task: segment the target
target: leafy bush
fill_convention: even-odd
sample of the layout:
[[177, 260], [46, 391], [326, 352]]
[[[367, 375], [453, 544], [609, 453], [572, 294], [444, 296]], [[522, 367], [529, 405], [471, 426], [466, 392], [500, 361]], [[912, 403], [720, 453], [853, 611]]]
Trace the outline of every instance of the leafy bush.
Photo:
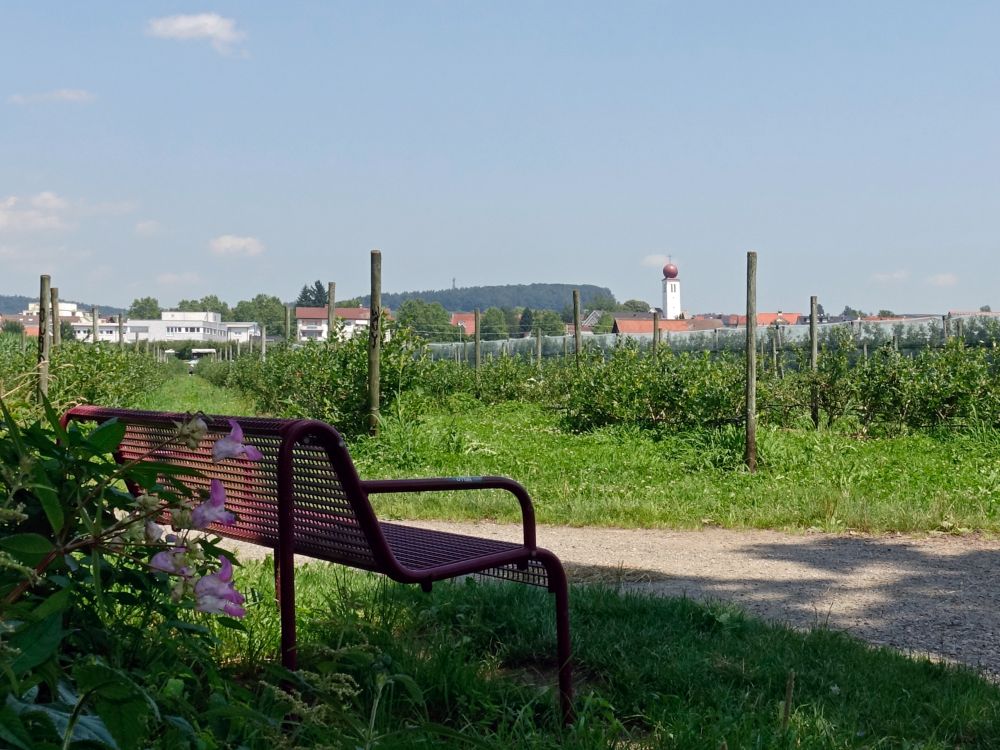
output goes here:
[[[357, 691], [353, 680], [335, 672], [293, 674], [272, 666], [252, 688], [241, 687], [232, 668], [218, 663], [217, 638], [194, 611], [242, 616], [244, 599], [233, 587], [231, 557], [215, 544], [219, 540], [191, 533], [214, 521], [227, 522], [218, 483], [207, 501], [188, 490], [177, 468], [148, 461], [118, 464], [112, 456], [124, 435], [125, 427], [112, 420], [88, 431], [73, 423], [64, 430], [50, 407], [44, 421], [21, 427], [0, 402], [0, 630], [0, 745], [27, 750], [62, 748], [191, 748], [316, 746], [349, 722], [345, 703]], [[194, 417], [145, 456], [176, 442], [192, 444], [202, 439], [206, 425]], [[159, 537], [163, 530], [153, 522], [169, 510], [173, 536]], [[230, 434], [229, 454], [217, 456], [221, 461], [246, 448]], [[242, 632], [240, 621], [220, 617], [217, 624]], [[136, 497], [120, 488], [122, 482], [142, 491]], [[299, 719], [286, 727], [290, 713]]]
[[[242, 357], [231, 364], [226, 384], [242, 391], [254, 399], [265, 413], [288, 417], [305, 417], [323, 420], [335, 425], [346, 435], [363, 434], [368, 427], [368, 365], [367, 338], [356, 336], [332, 346], [314, 341], [298, 347], [283, 345], [268, 350], [266, 361], [255, 355]], [[381, 405], [384, 410], [389, 409], [398, 394], [413, 387], [418, 382], [423, 360], [416, 356], [422, 346], [400, 331], [381, 348]]]
[[[50, 380], [48, 398], [58, 412], [76, 403], [91, 403], [114, 407], [128, 407], [136, 405], [146, 393], [161, 383], [169, 371], [169, 367], [159, 364], [148, 354], [129, 347], [123, 348], [104, 344], [92, 345], [68, 341], [53, 350], [49, 367]], [[35, 397], [36, 384], [37, 343], [29, 339], [23, 347], [20, 337], [0, 334], [0, 394], [14, 414], [41, 416]]]
[[626, 423], [653, 429], [667, 425], [683, 428], [739, 422], [745, 396], [741, 364], [737, 358], [726, 353], [713, 358], [708, 352], [675, 354], [666, 349], [655, 356], [645, 354], [632, 342], [615, 347], [607, 360], [597, 353], [589, 353], [579, 369], [573, 371], [568, 390], [567, 407], [564, 421], [567, 427], [576, 431], [590, 430], [607, 425]]

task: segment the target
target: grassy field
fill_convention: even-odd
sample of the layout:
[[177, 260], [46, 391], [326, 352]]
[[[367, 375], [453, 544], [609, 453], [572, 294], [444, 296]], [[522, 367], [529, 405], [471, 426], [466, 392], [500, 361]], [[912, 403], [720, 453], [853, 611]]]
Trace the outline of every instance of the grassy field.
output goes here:
[[[311, 673], [348, 675], [356, 689], [341, 731], [346, 745], [361, 747], [451, 747], [700, 748], [988, 748], [1000, 746], [1000, 688], [967, 671], [872, 648], [844, 635], [821, 629], [804, 634], [749, 618], [728, 607], [618, 593], [608, 588], [574, 587], [571, 597], [579, 720], [568, 732], [560, 727], [554, 686], [552, 600], [544, 591], [521, 586], [466, 582], [436, 585], [431, 594], [335, 566], [312, 564], [300, 567], [296, 577], [300, 632], [300, 664]], [[218, 627], [224, 650], [252, 678], [276, 648], [278, 627], [270, 566], [257, 562], [238, 572], [241, 588], [252, 593], [245, 634]], [[791, 672], [795, 673], [785, 723], [786, 692]]]
[[[629, 594], [606, 588], [574, 585], [571, 596], [578, 720], [569, 730], [560, 725], [555, 688], [552, 598], [540, 589], [466, 581], [436, 585], [431, 594], [336, 566], [315, 563], [299, 567], [296, 578], [302, 676], [293, 710], [298, 720], [282, 726], [288, 747], [314, 747], [316, 736], [329, 736], [336, 747], [617, 748], [990, 748], [1000, 746], [1000, 688], [969, 670], [915, 659], [821, 628], [805, 633], [756, 620], [731, 607]], [[522, 481], [536, 497], [540, 520], [554, 523], [685, 527], [703, 525], [892, 529], [996, 529], [995, 435], [917, 436], [867, 442], [834, 432], [765, 431], [761, 434], [762, 470], [754, 477], [740, 470], [741, 439], [736, 431], [657, 436], [621, 428], [574, 436], [558, 430], [556, 415], [530, 405], [483, 406], [473, 401], [457, 401], [447, 410], [405, 403], [385, 418], [379, 440], [353, 440], [352, 448], [364, 477], [505, 473]], [[212, 624], [219, 646], [218, 660], [236, 670], [238, 683], [251, 685], [272, 672], [279, 632], [269, 564], [251, 563], [237, 572], [239, 588], [248, 594], [248, 615], [239, 630]], [[382, 513], [403, 517], [515, 519], [509, 499], [466, 495], [380, 500]], [[254, 414], [253, 407], [194, 376], [169, 381], [147, 404], [149, 408]]]
[[151, 392], [138, 404], [137, 408], [159, 411], [194, 412], [199, 411], [215, 414], [240, 415], [255, 415], [256, 407], [237, 392], [232, 390], [217, 387], [200, 377], [183, 374], [171, 377], [159, 388]]
[[[575, 436], [559, 430], [556, 415], [531, 404], [509, 404], [485, 407], [472, 402], [418, 416], [387, 415], [379, 441], [359, 440], [352, 447], [363, 477], [500, 474], [518, 478], [534, 495], [539, 521], [554, 524], [692, 528], [707, 524], [735, 527], [868, 531], [1000, 530], [1000, 465], [997, 461], [1000, 432], [932, 436], [921, 434], [867, 441], [833, 431], [764, 429], [759, 432], [760, 471], [752, 476], [742, 469], [743, 436], [738, 428], [659, 435], [618, 427]], [[378, 499], [382, 510], [397, 517], [514, 520], [517, 509], [502, 497], [476, 501], [466, 496], [409, 496]]]
[[[1000, 432], [921, 434], [865, 440], [833, 430], [787, 430], [767, 427], [759, 432], [760, 471], [752, 476], [742, 469], [743, 436], [739, 428], [656, 434], [626, 427], [611, 427], [584, 434], [569, 434], [559, 428], [557, 414], [531, 404], [511, 403], [485, 406], [469, 398], [456, 399], [446, 408], [404, 398], [393, 411], [384, 415], [380, 438], [352, 440], [350, 446], [363, 478], [417, 476], [501, 474], [522, 482], [533, 496], [539, 521], [549, 524], [696, 528], [707, 524], [731, 527], [864, 532], [1000, 532]], [[513, 521], [518, 518], [516, 505], [500, 492], [379, 497], [378, 508], [386, 517]], [[256, 409], [229, 389], [216, 388], [197, 376], [173, 378], [147, 400], [147, 408], [184, 411], [201, 409], [209, 413], [253, 414]]]

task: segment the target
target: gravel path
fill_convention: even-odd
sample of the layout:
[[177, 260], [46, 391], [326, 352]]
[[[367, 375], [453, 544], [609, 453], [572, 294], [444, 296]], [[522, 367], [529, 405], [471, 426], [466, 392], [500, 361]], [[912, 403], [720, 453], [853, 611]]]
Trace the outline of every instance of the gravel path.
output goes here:
[[[973, 536], [883, 537], [817, 534], [788, 534], [770, 531], [739, 531], [711, 528], [699, 531], [644, 530], [539, 526], [538, 544], [554, 551], [568, 568], [571, 581], [600, 581], [654, 594], [733, 602], [753, 614], [801, 628], [824, 626], [842, 630], [873, 643], [979, 667], [995, 678], [1000, 676], [1000, 541]], [[483, 523], [434, 522], [406, 522], [411, 525], [514, 541], [520, 538], [520, 526]]]

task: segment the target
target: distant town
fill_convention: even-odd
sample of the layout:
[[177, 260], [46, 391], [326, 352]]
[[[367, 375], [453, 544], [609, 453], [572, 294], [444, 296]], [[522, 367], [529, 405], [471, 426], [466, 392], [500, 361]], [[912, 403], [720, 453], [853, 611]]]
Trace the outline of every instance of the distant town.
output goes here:
[[[101, 314], [100, 308], [58, 299], [55, 312], [64, 336], [82, 342], [131, 343], [153, 342], [163, 344], [190, 342], [251, 346], [260, 340], [328, 341], [333, 333], [343, 340], [368, 329], [370, 314], [367, 298], [354, 298], [329, 307], [335, 286], [318, 281], [304, 285], [295, 304], [284, 304], [276, 297], [260, 295], [231, 308], [214, 295], [197, 300], [182, 300], [176, 309], [161, 309], [155, 297], [136, 299], [128, 310]], [[533, 284], [402, 293], [385, 297], [400, 302], [398, 310], [384, 309], [388, 317], [430, 341], [455, 341], [475, 336], [478, 330], [485, 341], [542, 334], [551, 336], [575, 334], [575, 319], [569, 298], [573, 285]], [[658, 328], [661, 333], [698, 332], [746, 327], [746, 314], [686, 311], [682, 302], [680, 269], [670, 261], [662, 269], [662, 294], [659, 306], [635, 299], [619, 303], [607, 288], [581, 285], [585, 293], [579, 319], [580, 335], [614, 334], [629, 337], [648, 337]], [[869, 313], [846, 306], [839, 314], [830, 314], [818, 305], [819, 323], [901, 321], [947, 317], [996, 316], [987, 305], [971, 310], [951, 310], [944, 313], [898, 313], [885, 309]], [[39, 334], [39, 302], [29, 302], [22, 311], [0, 315], [0, 329], [33, 337]], [[809, 313], [777, 310], [757, 313], [757, 326], [795, 326], [809, 323]], [[473, 310], [448, 310], [438, 299], [499, 301], [506, 304], [488, 306], [478, 314]], [[555, 301], [561, 298], [567, 301], [557, 308]]]

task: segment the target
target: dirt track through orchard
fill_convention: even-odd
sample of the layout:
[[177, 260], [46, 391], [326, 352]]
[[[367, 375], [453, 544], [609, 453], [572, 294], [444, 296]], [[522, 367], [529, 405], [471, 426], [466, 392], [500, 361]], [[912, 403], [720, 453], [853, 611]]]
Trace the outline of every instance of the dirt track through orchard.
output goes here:
[[[869, 642], [983, 668], [994, 679], [1000, 677], [1000, 541], [973, 536], [879, 537], [717, 529], [687, 531], [540, 526], [537, 543], [555, 552], [568, 568], [571, 582], [601, 582], [659, 595], [732, 602], [754, 615], [800, 628], [825, 627], [842, 630]], [[412, 525], [513, 541], [520, 539], [519, 525], [409, 521]], [[260, 557], [265, 550], [247, 547], [240, 550], [250, 556]]]

